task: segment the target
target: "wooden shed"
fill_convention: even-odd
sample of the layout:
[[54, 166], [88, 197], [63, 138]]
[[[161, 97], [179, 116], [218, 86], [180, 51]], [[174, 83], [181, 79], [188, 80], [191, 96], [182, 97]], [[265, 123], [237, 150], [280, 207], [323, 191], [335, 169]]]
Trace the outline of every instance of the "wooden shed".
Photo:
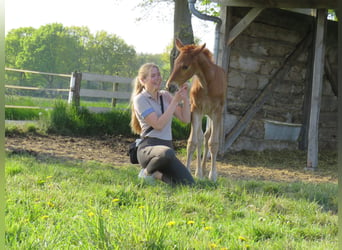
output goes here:
[[307, 149], [307, 168], [316, 169], [318, 162], [318, 147], [337, 149], [337, 45], [338, 33], [337, 22], [327, 20], [327, 9], [337, 9], [337, 0], [213, 0], [221, 5], [221, 25], [218, 43], [217, 62], [228, 72], [228, 86], [223, 128], [223, 136], [224, 140], [221, 146], [221, 151], [246, 149], [255, 150], [291, 148]]

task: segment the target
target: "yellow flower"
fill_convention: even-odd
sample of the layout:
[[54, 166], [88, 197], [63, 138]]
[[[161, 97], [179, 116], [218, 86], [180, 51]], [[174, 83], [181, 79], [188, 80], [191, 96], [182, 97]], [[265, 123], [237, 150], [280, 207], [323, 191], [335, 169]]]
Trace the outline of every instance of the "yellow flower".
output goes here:
[[204, 229], [208, 231], [212, 229], [212, 227], [210, 226], [206, 226]]
[[137, 208], [141, 209], [144, 209], [144, 206], [142, 205]]
[[245, 237], [241, 236], [239, 236], [238, 239], [242, 241], [247, 241], [247, 239]]
[[43, 220], [45, 220], [49, 218], [49, 216], [45, 215], [40, 218]]
[[56, 206], [51, 202], [50, 201], [47, 203], [49, 207], [54, 208]]
[[214, 243], [210, 243], [209, 246], [210, 249], [216, 248], [217, 246], [218, 245]]
[[121, 200], [117, 198], [115, 198], [111, 201], [114, 203], [119, 202]]
[[92, 217], [96, 215], [92, 212], [89, 212], [88, 215], [90, 217]]
[[188, 221], [187, 222], [188, 225], [193, 225], [195, 222], [191, 220], [190, 220]]
[[177, 223], [174, 221], [170, 221], [166, 224], [169, 226], [173, 226]]

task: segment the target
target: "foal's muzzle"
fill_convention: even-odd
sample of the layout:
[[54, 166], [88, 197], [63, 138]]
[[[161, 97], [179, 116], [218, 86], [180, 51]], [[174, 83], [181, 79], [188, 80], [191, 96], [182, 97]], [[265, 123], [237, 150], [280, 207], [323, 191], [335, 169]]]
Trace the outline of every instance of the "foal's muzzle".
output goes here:
[[174, 92], [178, 91], [179, 87], [178, 89], [177, 85], [172, 84], [171, 83], [167, 89], [170, 93], [176, 93]]

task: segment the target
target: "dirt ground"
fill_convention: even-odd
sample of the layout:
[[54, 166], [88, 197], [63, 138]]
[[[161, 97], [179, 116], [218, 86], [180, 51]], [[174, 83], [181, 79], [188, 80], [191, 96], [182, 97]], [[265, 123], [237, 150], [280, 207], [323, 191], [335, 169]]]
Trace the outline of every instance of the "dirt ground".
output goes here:
[[[337, 183], [337, 154], [333, 154], [323, 155], [323, 167], [319, 167], [317, 171], [305, 170], [305, 153], [287, 152], [278, 152], [262, 154], [264, 158], [258, 161], [258, 157], [262, 153], [234, 152], [226, 154], [224, 158], [218, 160], [218, 171], [220, 176], [228, 176], [232, 178], [241, 179], [267, 180], [287, 182], [292, 182], [299, 181], [317, 183]], [[129, 164], [129, 158], [127, 154], [127, 150], [129, 143], [133, 141], [133, 138], [126, 138], [121, 136], [97, 137], [85, 138], [65, 136], [33, 134], [13, 134], [6, 135], [5, 144], [7, 153], [28, 153], [40, 158], [46, 157], [70, 160], [95, 161], [110, 164], [117, 166]], [[185, 146], [187, 141], [177, 141], [175, 144], [176, 150]], [[295, 159], [287, 163], [281, 158], [284, 153], [287, 158], [296, 158], [300, 157], [301, 160]], [[180, 156], [181, 160], [185, 163], [185, 156]], [[195, 160], [192, 166], [193, 171], [195, 167]], [[265, 160], [265, 156], [271, 159]]]

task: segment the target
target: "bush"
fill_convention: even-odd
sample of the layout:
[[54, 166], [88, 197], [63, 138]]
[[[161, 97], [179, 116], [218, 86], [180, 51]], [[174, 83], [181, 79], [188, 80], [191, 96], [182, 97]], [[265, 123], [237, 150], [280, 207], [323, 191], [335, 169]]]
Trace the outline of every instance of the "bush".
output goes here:
[[40, 114], [44, 112], [46, 112], [42, 109], [30, 109], [12, 108], [6, 108], [5, 111], [5, 119], [8, 120], [35, 120], [39, 119]]

